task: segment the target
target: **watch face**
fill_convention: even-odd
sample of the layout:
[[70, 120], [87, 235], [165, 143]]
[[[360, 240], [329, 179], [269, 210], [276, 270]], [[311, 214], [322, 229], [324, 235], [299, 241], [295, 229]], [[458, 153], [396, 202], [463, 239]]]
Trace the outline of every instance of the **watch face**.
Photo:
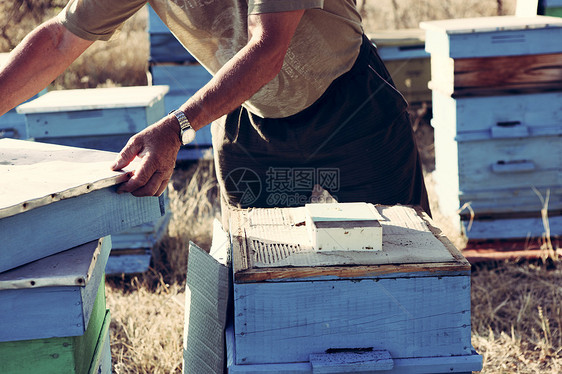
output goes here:
[[181, 140], [182, 138], [182, 144], [186, 145], [187, 144], [191, 143], [195, 138], [195, 131], [193, 128], [189, 128], [184, 130], [183, 130], [181, 136], [182, 134]]

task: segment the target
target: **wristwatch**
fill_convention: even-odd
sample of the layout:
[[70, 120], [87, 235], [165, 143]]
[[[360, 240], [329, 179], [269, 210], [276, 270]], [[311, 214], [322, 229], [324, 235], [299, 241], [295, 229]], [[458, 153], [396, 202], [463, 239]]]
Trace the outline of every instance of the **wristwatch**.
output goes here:
[[177, 119], [179, 123], [180, 127], [180, 131], [179, 135], [182, 145], [186, 145], [192, 142], [195, 138], [195, 131], [192, 127], [189, 121], [185, 115], [182, 111], [175, 109], [168, 114], [173, 114]]

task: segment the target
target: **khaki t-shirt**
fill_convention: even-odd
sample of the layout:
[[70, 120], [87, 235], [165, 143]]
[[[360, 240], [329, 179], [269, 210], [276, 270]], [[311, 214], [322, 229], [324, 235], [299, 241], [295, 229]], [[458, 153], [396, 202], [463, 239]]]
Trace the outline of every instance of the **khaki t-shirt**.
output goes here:
[[[262, 117], [276, 118], [290, 116], [308, 107], [322, 95], [331, 82], [351, 68], [359, 52], [363, 33], [360, 16], [353, 0], [148, 0], [154, 10], [188, 51], [213, 75], [247, 43], [247, 14], [254, 14], [306, 9], [289, 47], [281, 72], [243, 105], [253, 113]], [[69, 30], [80, 37], [90, 40], [108, 40], [119, 26], [145, 4], [146, 0], [71, 0], [59, 16]]]

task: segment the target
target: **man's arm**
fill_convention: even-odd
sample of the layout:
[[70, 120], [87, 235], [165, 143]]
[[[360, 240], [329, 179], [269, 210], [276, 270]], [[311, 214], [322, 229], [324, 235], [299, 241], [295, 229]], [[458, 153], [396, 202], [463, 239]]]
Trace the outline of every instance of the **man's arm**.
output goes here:
[[81, 39], [70, 32], [54, 18], [39, 26], [28, 35], [24, 39], [10, 54], [8, 62], [0, 72], [0, 116], [17, 105], [35, 95], [49, 84], [58, 76], [94, 42]]
[[[252, 15], [248, 16], [248, 43], [202, 88], [184, 104], [180, 108], [187, 116], [196, 131], [200, 128], [237, 108], [279, 73], [290, 42], [305, 10], [295, 11]], [[180, 144], [178, 120], [172, 114], [134, 136], [120, 153], [112, 169], [117, 170], [127, 166], [137, 155], [143, 159], [134, 176], [127, 182], [120, 186], [119, 192], [130, 192], [136, 196], [160, 195], [165, 189], [172, 174]]]

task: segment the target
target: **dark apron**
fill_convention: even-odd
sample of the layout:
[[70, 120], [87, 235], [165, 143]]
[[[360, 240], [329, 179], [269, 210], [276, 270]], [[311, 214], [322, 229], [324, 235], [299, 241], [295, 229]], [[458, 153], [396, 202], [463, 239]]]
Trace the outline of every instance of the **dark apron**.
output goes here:
[[402, 204], [419, 205], [430, 214], [430, 210], [419, 156], [405, 100], [395, 88], [391, 78], [372, 43], [365, 36], [359, 55], [351, 70], [335, 80], [318, 100], [305, 110], [286, 118], [262, 118], [241, 107], [213, 124], [212, 134], [217, 174], [224, 202], [239, 207], [276, 207], [301, 206], [308, 202], [314, 185], [320, 185], [340, 202], [365, 202], [388, 205]]

